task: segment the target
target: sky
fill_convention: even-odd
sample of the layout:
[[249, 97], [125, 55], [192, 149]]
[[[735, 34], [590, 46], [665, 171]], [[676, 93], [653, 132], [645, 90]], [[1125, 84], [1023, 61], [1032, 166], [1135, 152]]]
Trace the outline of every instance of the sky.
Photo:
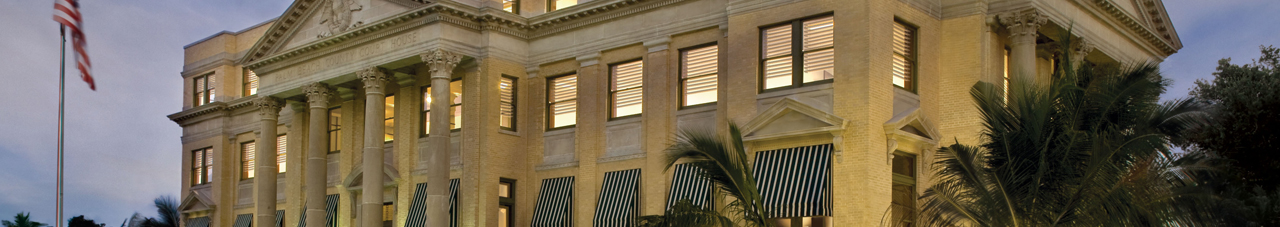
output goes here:
[[[73, 68], [68, 68], [66, 99], [65, 219], [79, 214], [109, 225], [122, 222], [136, 211], [147, 217], [156, 215], [151, 201], [158, 196], [178, 197], [181, 184], [181, 128], [165, 117], [181, 110], [183, 46], [222, 31], [237, 31], [281, 15], [291, 2], [283, 0], [228, 0], [206, 1], [156, 0], [131, 0], [127, 1], [83, 1], [82, 6], [88, 47], [98, 90], [90, 91]], [[0, 220], [9, 220], [17, 212], [30, 212], [35, 221], [53, 223], [55, 209], [58, 61], [58, 28], [52, 17], [52, 0], [0, 0], [0, 74], [0, 155]], [[1185, 47], [1161, 64], [1164, 75], [1174, 81], [1164, 99], [1184, 98], [1196, 79], [1211, 79], [1218, 60], [1230, 57], [1237, 64], [1248, 63], [1259, 56], [1258, 45], [1280, 45], [1280, 0], [1164, 0], [1174, 26]]]

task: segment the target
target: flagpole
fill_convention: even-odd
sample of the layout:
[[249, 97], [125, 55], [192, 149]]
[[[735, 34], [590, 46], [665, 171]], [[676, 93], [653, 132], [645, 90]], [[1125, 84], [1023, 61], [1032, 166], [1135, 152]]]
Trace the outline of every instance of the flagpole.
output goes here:
[[60, 47], [60, 66], [59, 89], [58, 129], [57, 134], [57, 187], [56, 191], [57, 195], [56, 208], [55, 227], [61, 227], [63, 207], [63, 139], [64, 117], [65, 60], [65, 44], [66, 40], [65, 31], [65, 25], [60, 25], [61, 44]]

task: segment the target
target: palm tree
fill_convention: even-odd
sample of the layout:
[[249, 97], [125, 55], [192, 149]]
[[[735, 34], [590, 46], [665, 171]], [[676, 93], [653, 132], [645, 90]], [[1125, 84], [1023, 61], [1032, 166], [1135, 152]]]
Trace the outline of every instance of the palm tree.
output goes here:
[[[1155, 65], [1146, 64], [1122, 69], [1103, 69], [1087, 66], [1057, 72], [1049, 85], [1037, 84], [1014, 79], [1006, 103], [1003, 90], [989, 83], [978, 83], [970, 90], [982, 117], [984, 128], [981, 145], [956, 144], [940, 148], [933, 165], [935, 182], [922, 195], [922, 224], [932, 226], [1195, 226], [1206, 221], [1200, 214], [1206, 193], [1195, 184], [1210, 169], [1199, 155], [1176, 155], [1171, 152], [1169, 142], [1182, 140], [1183, 131], [1199, 123], [1202, 118], [1201, 106], [1193, 100], [1178, 100], [1159, 104], [1158, 99], [1168, 82], [1162, 78]], [[1064, 69], [1071, 69], [1068, 56], [1063, 56]]]
[[172, 197], [166, 196], [162, 196], [154, 199], [154, 205], [156, 206], [159, 217], [153, 218], [147, 218], [142, 225], [144, 227], [177, 227], [179, 223], [179, 214], [177, 209], [178, 205], [177, 201]]
[[761, 195], [755, 185], [756, 180], [748, 161], [742, 140], [741, 132], [736, 125], [730, 124], [729, 135], [720, 135], [708, 129], [682, 129], [677, 135], [675, 142], [667, 148], [668, 155], [667, 166], [668, 170], [680, 161], [696, 166], [704, 171], [701, 177], [711, 181], [717, 191], [727, 195], [733, 200], [723, 209], [725, 213], [721, 213], [694, 205], [686, 200], [679, 201], [663, 215], [641, 217], [642, 226], [731, 226], [740, 225], [748, 227], [759, 227], [768, 226]]
[[38, 227], [47, 226], [49, 225], [39, 222], [31, 221], [29, 213], [25, 213], [19, 212], [15, 216], [13, 221], [5, 220], [0, 222], [4, 227]]

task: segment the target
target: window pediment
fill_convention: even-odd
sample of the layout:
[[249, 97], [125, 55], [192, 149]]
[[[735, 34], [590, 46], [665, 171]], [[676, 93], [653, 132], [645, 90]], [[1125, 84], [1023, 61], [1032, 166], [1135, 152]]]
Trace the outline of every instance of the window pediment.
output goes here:
[[187, 213], [205, 211], [211, 210], [216, 207], [216, 203], [212, 199], [200, 192], [193, 189], [181, 202], [178, 208], [179, 211], [183, 213]]
[[827, 134], [844, 129], [846, 120], [832, 114], [788, 97], [778, 101], [746, 124], [743, 128], [744, 141], [752, 141], [797, 136], [817, 134]]

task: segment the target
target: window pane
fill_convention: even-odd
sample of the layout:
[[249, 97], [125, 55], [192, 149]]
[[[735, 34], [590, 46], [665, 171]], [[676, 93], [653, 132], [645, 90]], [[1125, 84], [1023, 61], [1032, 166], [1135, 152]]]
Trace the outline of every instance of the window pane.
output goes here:
[[329, 148], [329, 152], [339, 151], [341, 146], [341, 126], [340, 128], [341, 113], [339, 108], [329, 109], [329, 125], [328, 132]]
[[280, 173], [284, 173], [286, 168], [286, 162], [287, 140], [287, 135], [281, 135], [277, 137], [276, 161], [279, 174]]
[[510, 183], [503, 182], [499, 184], [498, 191], [498, 195], [501, 197], [509, 198], [510, 196]]
[[551, 119], [551, 127], [555, 128], [572, 125], [576, 124], [576, 106], [577, 84], [576, 75], [568, 75], [552, 79], [551, 84], [551, 90], [549, 95]]
[[259, 84], [259, 79], [255, 72], [251, 70], [246, 69], [244, 74], [246, 75], [244, 79], [245, 83], [245, 89], [246, 91], [245, 96], [248, 96], [256, 94]]
[[394, 121], [395, 111], [395, 99], [394, 95], [389, 95], [385, 97], [384, 124], [384, 141], [391, 141], [394, 139], [395, 129]]
[[205, 163], [203, 172], [205, 173], [202, 183], [208, 183], [212, 179], [213, 169], [213, 160], [212, 148], [208, 149], [204, 149], [203, 154], [204, 152], [204, 159]]
[[503, 10], [508, 12], [517, 13], [516, 4], [516, 0], [503, 0]]
[[826, 49], [817, 51], [805, 53], [805, 62], [804, 60], [805, 71], [802, 83], [825, 80], [834, 78], [834, 49]]
[[895, 23], [893, 37], [893, 49], [894, 53], [893, 64], [893, 83], [897, 86], [908, 89], [913, 89], [914, 71], [914, 64], [915, 55], [914, 51], [915, 39], [915, 33], [914, 29], [902, 23]]
[[786, 55], [790, 55], [792, 50], [792, 30], [791, 26], [780, 26], [775, 28], [771, 28], [764, 31], [763, 46], [764, 51], [763, 55], [765, 58], [769, 58]]
[[216, 83], [216, 79], [217, 78], [212, 75], [208, 75], [210, 76], [206, 76], [208, 83], [206, 86], [207, 90], [206, 95], [207, 93], [207, 102], [205, 103], [211, 103], [213, 99], [215, 99], [216, 96], [215, 91]]
[[764, 84], [764, 88], [766, 89], [790, 86], [792, 85], [792, 77], [793, 73], [792, 62], [792, 57], [788, 56], [789, 57], [784, 57], [766, 60], [764, 64], [764, 75], [765, 79]]
[[390, 221], [394, 220], [395, 213], [394, 210], [394, 205], [392, 204], [384, 204], [382, 207], [382, 216], [381, 220], [384, 221]]
[[554, 10], [558, 10], [572, 6], [577, 4], [579, 0], [551, 0], [552, 3], [554, 7]]
[[243, 171], [242, 178], [246, 179], [254, 177], [255, 171], [255, 166], [256, 146], [254, 142], [242, 143], [242, 161]]
[[834, 21], [832, 16], [814, 19], [803, 22], [804, 29], [803, 33], [804, 47], [804, 74], [802, 80], [803, 83], [832, 79], [834, 75], [834, 38]]
[[684, 105], [687, 106], [715, 102], [717, 101], [718, 65], [718, 47], [713, 45], [707, 47], [691, 50], [684, 52], [682, 57], [683, 61], [681, 70], [683, 79]]
[[834, 22], [833, 17], [828, 16], [828, 17], [819, 18], [807, 20], [803, 22], [804, 29], [803, 33], [804, 49], [806, 51], [834, 46]]
[[498, 213], [498, 226], [501, 227], [509, 227], [510, 225], [509, 216], [510, 208], [506, 206], [500, 206]]
[[618, 117], [639, 114], [642, 112], [643, 97], [643, 61], [635, 61], [634, 62], [619, 64], [612, 67], [613, 82], [611, 82], [612, 100], [614, 111], [612, 117]]
[[499, 126], [505, 128], [514, 128], [515, 106], [515, 83], [514, 79], [505, 76], [500, 78], [499, 85], [499, 96], [500, 100], [499, 115]]

